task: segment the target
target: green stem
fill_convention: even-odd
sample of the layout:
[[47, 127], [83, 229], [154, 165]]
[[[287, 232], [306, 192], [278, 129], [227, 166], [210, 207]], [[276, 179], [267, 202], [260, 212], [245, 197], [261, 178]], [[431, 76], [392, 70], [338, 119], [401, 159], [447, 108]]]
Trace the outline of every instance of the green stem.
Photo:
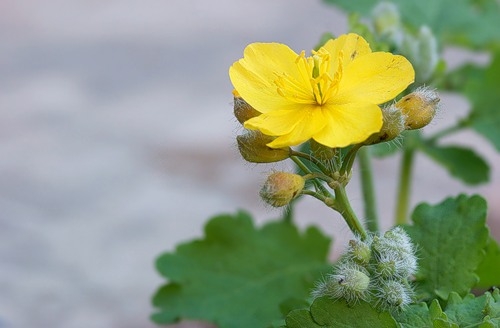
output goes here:
[[303, 158], [309, 161], [315, 165], [325, 174], [329, 174], [329, 170], [328, 169], [321, 161], [309, 154], [304, 153], [299, 151], [291, 150], [290, 154], [291, 154], [292, 157], [298, 157]]
[[302, 196], [303, 195], [307, 195], [312, 196], [315, 198], [316, 198], [329, 206], [330, 206], [329, 204], [333, 202], [333, 198], [328, 197], [320, 193], [305, 189], [301, 191]]
[[349, 227], [352, 232], [358, 235], [363, 239], [367, 238], [367, 233], [355, 214], [351, 206], [343, 186], [340, 186], [335, 189], [336, 202], [335, 200], [335, 207], [331, 207], [335, 209], [342, 215]]
[[343, 175], [347, 172], [348, 174], [351, 170], [358, 151], [363, 145], [361, 144], [357, 144], [353, 146], [352, 147], [347, 153], [342, 166], [340, 170], [340, 174]]
[[409, 145], [404, 149], [403, 153], [401, 165], [400, 177], [396, 207], [396, 213], [395, 224], [403, 224], [407, 223], [408, 210], [410, 201], [411, 183], [411, 179], [413, 163], [414, 156], [415, 152], [415, 148]]
[[312, 174], [312, 172], [299, 158], [295, 156], [292, 156], [290, 157], [299, 168], [301, 170], [306, 174]]
[[376, 234], [379, 230], [378, 223], [379, 221], [377, 213], [377, 208], [376, 203], [374, 186], [373, 181], [373, 174], [372, 170], [370, 148], [368, 147], [364, 147], [359, 151], [358, 158], [360, 167], [361, 181], [361, 185], [365, 207], [365, 212], [366, 224], [367, 230]]
[[[315, 173], [310, 170], [299, 158], [295, 156], [291, 156], [292, 161], [306, 174], [305, 178], [310, 178], [307, 176], [316, 176], [320, 175], [324, 178], [330, 179], [329, 177], [322, 175], [319, 173]], [[312, 183], [315, 185], [316, 189], [321, 191], [324, 196], [328, 197], [333, 197], [329, 191], [319, 182], [315, 179], [311, 179]]]

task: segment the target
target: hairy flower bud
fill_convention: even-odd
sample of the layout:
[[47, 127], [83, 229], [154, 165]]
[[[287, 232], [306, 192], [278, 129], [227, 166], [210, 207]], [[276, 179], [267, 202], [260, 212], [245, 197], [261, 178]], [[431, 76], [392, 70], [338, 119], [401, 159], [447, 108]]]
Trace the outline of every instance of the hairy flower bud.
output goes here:
[[420, 61], [417, 65], [416, 69], [418, 72], [416, 77], [418, 82], [425, 82], [429, 80], [433, 75], [439, 61], [438, 42], [431, 29], [427, 26], [422, 26], [419, 31], [417, 38], [420, 44]]
[[401, 227], [396, 227], [386, 232], [383, 237], [374, 237], [372, 244], [372, 249], [375, 254], [374, 270], [376, 274], [386, 278], [391, 277], [401, 279], [406, 279], [411, 275], [415, 273], [417, 269], [417, 259], [414, 253], [414, 247], [409, 236], [407, 234]]
[[430, 79], [434, 73], [440, 58], [437, 41], [430, 28], [426, 26], [422, 26], [416, 36], [409, 34], [405, 34], [400, 49], [401, 54], [408, 58], [415, 68], [416, 74], [416, 83], [424, 83]]
[[416, 91], [404, 97], [395, 104], [396, 107], [401, 110], [406, 117], [405, 124], [406, 129], [410, 130], [419, 129], [429, 124], [434, 117], [438, 109], [440, 100], [439, 96], [435, 90], [424, 87], [419, 87]]
[[235, 90], [233, 90], [234, 102], [234, 114], [238, 121], [242, 124], [249, 119], [260, 115], [261, 113], [248, 104], [244, 99], [240, 97], [238, 92]]
[[363, 144], [368, 145], [375, 144], [392, 140], [401, 134], [405, 129], [405, 116], [400, 109], [399, 109], [393, 104], [382, 108], [383, 120], [383, 125], [380, 131], [374, 134], [367, 139]]
[[290, 147], [278, 148], [271, 148], [266, 145], [272, 141], [274, 137], [264, 135], [259, 131], [247, 131], [247, 132], [236, 137], [239, 151], [242, 156], [246, 161], [254, 163], [271, 163], [280, 161], [290, 157]]
[[287, 205], [292, 200], [298, 196], [304, 187], [305, 181], [303, 177], [299, 175], [286, 172], [275, 172], [269, 175], [260, 192], [260, 196], [265, 202], [274, 207], [281, 207]]
[[340, 262], [334, 269], [334, 273], [328, 275], [323, 281], [318, 284], [313, 292], [313, 297], [328, 296], [333, 299], [344, 299], [350, 304], [355, 303], [360, 300], [365, 300], [368, 295], [368, 291], [370, 283], [370, 278], [367, 271], [360, 266], [349, 262]]
[[359, 239], [351, 240], [349, 241], [349, 245], [347, 249], [347, 256], [355, 262], [360, 265], [365, 266], [370, 262], [371, 256], [371, 250], [369, 242], [365, 242], [358, 238]]
[[376, 287], [375, 296], [377, 299], [377, 307], [382, 310], [401, 309], [405, 306], [411, 303], [412, 296], [412, 292], [408, 285], [403, 282], [398, 281], [394, 280], [381, 280]]
[[391, 2], [384, 1], [378, 3], [374, 8], [372, 12], [373, 24], [376, 33], [381, 36], [387, 38], [391, 41], [398, 46], [401, 44], [403, 37], [403, 28], [401, 23], [400, 14], [398, 9], [395, 4]]

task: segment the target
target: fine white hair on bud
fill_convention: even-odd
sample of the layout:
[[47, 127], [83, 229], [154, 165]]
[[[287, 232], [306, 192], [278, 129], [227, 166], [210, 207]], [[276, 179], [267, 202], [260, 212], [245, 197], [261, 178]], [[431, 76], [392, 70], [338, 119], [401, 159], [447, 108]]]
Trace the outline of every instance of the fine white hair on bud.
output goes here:
[[417, 271], [417, 260], [413, 243], [407, 233], [400, 227], [396, 227], [386, 232], [383, 237], [375, 237], [371, 247], [375, 253], [373, 266], [375, 274], [379, 275], [385, 278], [391, 278], [406, 279]]
[[305, 184], [304, 178], [300, 175], [286, 172], [275, 172], [270, 174], [260, 191], [261, 198], [268, 204], [274, 207], [281, 207], [287, 205], [295, 198], [299, 196]]
[[334, 267], [334, 273], [327, 275], [321, 282], [317, 284], [312, 294], [313, 297], [327, 296], [335, 300], [340, 299], [346, 300], [348, 304], [353, 304], [361, 300], [367, 300], [369, 295], [370, 278], [368, 272], [362, 267], [350, 262], [342, 261]]
[[365, 267], [369, 264], [371, 257], [371, 235], [366, 240], [362, 240], [359, 236], [355, 236], [355, 239], [349, 241], [348, 246], [346, 250], [346, 256], [356, 263], [364, 267]]
[[335, 300], [344, 300], [349, 304], [353, 304], [359, 301], [365, 301], [383, 311], [404, 310], [405, 306], [412, 302], [413, 290], [409, 280], [417, 271], [417, 259], [415, 255], [415, 248], [410, 237], [402, 227], [395, 227], [381, 235], [370, 234], [364, 238], [356, 236], [348, 243], [344, 253], [334, 266], [332, 273], [325, 276], [316, 286], [312, 294], [314, 298], [325, 296]]
[[406, 126], [406, 116], [395, 104], [391, 104], [382, 108], [383, 122], [382, 127], [380, 131], [372, 135], [362, 144], [369, 145], [393, 140], [397, 137], [405, 130]]
[[394, 106], [400, 110], [405, 115], [405, 129], [410, 130], [423, 128], [431, 122], [439, 109], [439, 104], [440, 100], [439, 95], [436, 90], [425, 86], [421, 86], [411, 93], [400, 99]]
[[380, 280], [375, 287], [376, 306], [381, 310], [402, 310], [406, 306], [411, 303], [413, 295], [412, 291], [406, 283], [396, 280], [387, 279], [389, 280]]
[[384, 236], [385, 240], [392, 244], [396, 244], [400, 251], [407, 253], [414, 253], [414, 247], [410, 237], [408, 235], [401, 227], [397, 226], [392, 229], [385, 232]]

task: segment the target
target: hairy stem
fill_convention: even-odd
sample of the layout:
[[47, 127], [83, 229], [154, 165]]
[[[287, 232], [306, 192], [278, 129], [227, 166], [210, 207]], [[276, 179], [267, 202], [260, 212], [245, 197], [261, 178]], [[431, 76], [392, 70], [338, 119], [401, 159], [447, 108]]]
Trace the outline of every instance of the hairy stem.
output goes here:
[[353, 233], [359, 235], [363, 239], [367, 238], [367, 233], [363, 226], [358, 219], [351, 206], [343, 186], [340, 186], [335, 189], [335, 194], [336, 198], [335, 205], [334, 209], [338, 211], [343, 217], [348, 225], [350, 229]]

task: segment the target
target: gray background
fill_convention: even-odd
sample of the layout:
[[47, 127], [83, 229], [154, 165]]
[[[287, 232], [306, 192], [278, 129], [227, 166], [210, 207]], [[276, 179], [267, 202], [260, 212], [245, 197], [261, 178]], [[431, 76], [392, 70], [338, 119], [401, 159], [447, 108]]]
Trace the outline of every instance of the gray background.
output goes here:
[[[278, 165], [258, 166], [240, 160], [233, 137], [241, 130], [232, 116], [232, 96], [227, 71], [232, 62], [241, 57], [244, 46], [253, 41], [276, 41], [288, 44], [297, 51], [311, 49], [325, 30], [340, 34], [347, 31], [346, 16], [318, 1], [291, 0], [217, 1], [188, 0], [26, 1], [3, 0], [0, 5], [0, 328], [37, 327], [91, 328], [110, 327], [153, 327], [147, 318], [151, 312], [150, 297], [163, 281], [154, 270], [153, 262], [161, 252], [173, 249], [176, 243], [200, 236], [205, 219], [214, 214], [246, 208], [253, 212], [258, 223], [278, 216], [280, 212], [264, 206], [258, 198], [258, 189], [267, 171]], [[423, 201], [434, 203], [461, 192], [481, 193], [491, 201], [491, 224], [498, 234], [500, 206], [498, 202], [500, 157], [488, 143], [474, 133], [464, 132], [448, 141], [470, 144], [494, 166], [491, 184], [471, 189], [450, 178], [447, 173], [422, 157], [417, 158], [415, 191], [411, 203]], [[336, 251], [340, 250], [350, 235], [338, 215], [323, 209], [314, 199], [305, 199], [298, 204], [297, 217], [300, 225], [317, 224], [336, 237]], [[375, 162], [378, 196], [385, 229], [389, 226], [393, 211], [398, 158]], [[468, 103], [457, 95], [443, 95], [442, 110], [429, 130], [441, 129], [467, 113]], [[445, 55], [452, 68], [463, 60], [488, 61], [488, 56], [447, 48]], [[356, 209], [360, 211], [361, 198], [356, 176], [348, 189]], [[193, 323], [178, 324], [186, 328]]]

